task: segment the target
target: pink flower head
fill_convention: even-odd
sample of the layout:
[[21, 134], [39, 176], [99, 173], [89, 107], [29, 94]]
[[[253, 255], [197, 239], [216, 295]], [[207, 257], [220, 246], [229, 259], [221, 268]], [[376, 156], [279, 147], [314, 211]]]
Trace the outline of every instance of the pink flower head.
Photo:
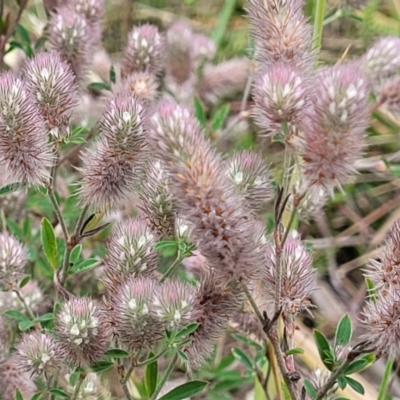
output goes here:
[[125, 76], [134, 72], [149, 72], [155, 75], [159, 75], [163, 67], [162, 58], [162, 50], [164, 46], [164, 40], [155, 25], [147, 24], [138, 27], [134, 27], [128, 35], [128, 42], [123, 52], [122, 67], [122, 75]]
[[[315, 289], [316, 271], [312, 266], [312, 259], [311, 255], [305, 248], [300, 240], [290, 238], [285, 242], [281, 257], [280, 266], [282, 273], [281, 294], [282, 304], [285, 311], [294, 315], [301, 311], [309, 309], [312, 306], [309, 300], [309, 295]], [[266, 250], [267, 257], [266, 264], [263, 270], [264, 276], [263, 281], [267, 295], [272, 301], [275, 297], [276, 275], [276, 254], [274, 245], [270, 244]]]
[[0, 121], [0, 171], [4, 170], [7, 182], [23, 182], [31, 186], [39, 186], [48, 183], [50, 179], [50, 169], [53, 164], [53, 156], [51, 146], [48, 142], [44, 121], [41, 117], [32, 97], [21, 80], [9, 72], [0, 75], [0, 106], [1, 110]]
[[305, 133], [305, 144], [303, 152], [303, 169], [304, 177], [309, 186], [317, 190], [321, 187], [325, 188], [328, 192], [332, 192], [334, 187], [346, 182], [355, 171], [354, 164], [361, 156], [364, 143], [364, 134], [368, 125], [369, 109], [367, 99], [368, 93], [365, 79], [354, 65], [337, 65], [337, 66], [325, 69], [320, 72], [315, 83], [315, 93], [313, 97], [313, 108], [310, 118], [310, 122]]
[[6, 233], [0, 233], [0, 290], [10, 290], [14, 285], [18, 285], [19, 281], [23, 276], [25, 267], [28, 261], [28, 254], [27, 250], [16, 238], [5, 232]]
[[41, 52], [27, 62], [24, 73], [28, 89], [32, 94], [43, 118], [47, 123], [50, 134], [57, 138], [61, 135], [69, 133], [67, 130], [74, 107], [77, 105], [77, 88], [74, 75], [69, 66], [66, 62], [62, 60], [59, 54], [55, 52], [47, 53]]
[[268, 167], [260, 156], [254, 152], [243, 150], [232, 155], [226, 162], [226, 172], [230, 180], [235, 184], [237, 191], [244, 196], [251, 210], [259, 213], [265, 211], [265, 204], [272, 198], [273, 192], [271, 182], [269, 175]]
[[265, 65], [270, 65], [276, 62], [288, 63], [304, 69], [311, 67], [313, 57], [310, 50], [312, 46], [312, 39], [311, 26], [307, 23], [307, 19], [302, 13], [303, 0], [250, 0], [248, 10], [250, 21], [251, 34], [255, 41], [256, 50], [255, 55], [256, 60]]
[[124, 345], [130, 350], [138, 349], [155, 343], [163, 337], [165, 323], [158, 316], [154, 306], [154, 294], [157, 288], [158, 282], [152, 279], [144, 277], [135, 278], [131, 277], [121, 286], [118, 291], [112, 298], [112, 303], [113, 311], [111, 317], [113, 322], [115, 334]]
[[109, 330], [105, 317], [105, 310], [98, 304], [94, 301], [86, 297], [74, 298], [63, 304], [56, 317], [56, 321], [55, 332], [61, 348], [67, 358], [75, 365], [81, 366], [86, 365], [92, 365], [101, 359], [106, 349], [106, 344], [109, 338], [108, 334]]
[[152, 276], [157, 269], [158, 255], [155, 246], [157, 238], [145, 221], [138, 219], [129, 219], [119, 223], [114, 229], [107, 247], [107, 256], [105, 264], [106, 285], [109, 290], [113, 291], [130, 276]]
[[308, 93], [309, 87], [308, 83], [299, 71], [299, 70], [288, 64], [278, 62], [267, 67], [264, 71], [260, 72], [256, 78], [253, 91], [254, 93], [255, 106], [253, 113], [256, 123], [262, 130], [268, 134], [282, 133], [281, 125], [287, 123], [295, 123], [303, 118], [309, 102]]
[[166, 238], [174, 236], [175, 218], [174, 201], [170, 186], [170, 181], [164, 165], [160, 159], [151, 159], [147, 165], [147, 170], [146, 177], [143, 183], [142, 192], [139, 194], [142, 201], [140, 207], [146, 218], [150, 227], [155, 231], [160, 238]]
[[17, 346], [17, 354], [16, 356], [19, 367], [26, 372], [30, 372], [36, 375], [40, 375], [43, 373], [52, 375], [58, 373], [62, 366], [63, 360], [62, 353], [59, 346], [50, 334], [35, 331], [33, 332], [24, 334], [20, 342]]
[[90, 40], [90, 31], [88, 23], [85, 17], [75, 11], [68, 4], [58, 7], [51, 18], [49, 32], [49, 41], [51, 49], [57, 51], [63, 59], [68, 62], [77, 78], [81, 79], [85, 75], [90, 62], [89, 58]]

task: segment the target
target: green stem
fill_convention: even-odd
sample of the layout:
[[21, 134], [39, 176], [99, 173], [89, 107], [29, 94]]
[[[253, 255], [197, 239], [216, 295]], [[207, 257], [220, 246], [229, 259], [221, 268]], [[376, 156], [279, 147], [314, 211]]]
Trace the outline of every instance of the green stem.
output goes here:
[[167, 381], [174, 368], [179, 356], [177, 351], [176, 351], [169, 364], [164, 374], [158, 384], [150, 400], [156, 400], [158, 396], [164, 385]]
[[84, 378], [84, 376], [82, 375], [80, 375], [79, 380], [76, 386], [72, 397], [71, 400], [76, 400], [79, 394]]
[[313, 49], [317, 52], [319, 52], [321, 47], [323, 31], [325, 11], [326, 7], [326, 0], [317, 0], [316, 3], [315, 15], [314, 19], [313, 42]]
[[[152, 357], [140, 363], [135, 364], [134, 367], [142, 367], [154, 362], [155, 361], [162, 357], [163, 355], [167, 353], [169, 349], [167, 348], [166, 348], [159, 353]], [[129, 374], [129, 371], [128, 372]]]
[[[28, 315], [33, 322], [36, 318], [28, 304], [27, 304], [25, 299], [22, 293], [19, 289], [15, 289], [12, 291], [14, 291], [24, 307]], [[36, 329], [41, 330], [42, 328], [40, 323], [38, 321], [35, 325]]]
[[53, 205], [55, 213], [57, 217], [59, 223], [60, 223], [65, 241], [66, 243], [68, 240], [69, 236], [65, 221], [63, 217], [57, 200], [54, 191], [52, 187], [48, 187], [48, 193], [51, 201]]
[[86, 214], [89, 208], [89, 207], [87, 204], [82, 210], [80, 214], [73, 234], [74, 237], [78, 237], [83, 226]]
[[352, 360], [346, 359], [340, 367], [333, 372], [330, 376], [330, 377], [324, 386], [318, 391], [317, 396], [315, 400], [322, 400], [326, 395], [329, 390], [336, 382], [338, 378], [344, 371], [350, 363], [351, 361]]
[[122, 387], [126, 398], [128, 400], [132, 400], [132, 398], [129, 392], [129, 390], [127, 386], [127, 382], [121, 382]]
[[378, 395], [377, 400], [384, 400], [387, 398], [386, 396], [389, 384], [389, 380], [392, 370], [394, 362], [394, 360], [393, 359], [389, 359], [386, 364], [386, 365], [383, 377], [380, 386]]
[[69, 264], [69, 260], [72, 249], [66, 242], [65, 247], [63, 260], [63, 264], [60, 273], [59, 283], [60, 281], [61, 286], [64, 286], [68, 273]]
[[178, 250], [178, 254], [175, 260], [161, 278], [160, 283], [164, 282], [166, 278], [167, 278], [171, 275], [182, 260], [184, 257], [181, 252], [182, 251]]

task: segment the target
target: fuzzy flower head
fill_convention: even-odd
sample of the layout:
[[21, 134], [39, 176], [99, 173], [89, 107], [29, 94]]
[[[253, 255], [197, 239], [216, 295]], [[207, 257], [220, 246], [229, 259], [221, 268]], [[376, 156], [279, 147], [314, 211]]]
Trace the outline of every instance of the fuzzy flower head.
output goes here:
[[226, 161], [226, 172], [230, 180], [235, 184], [237, 191], [244, 196], [251, 210], [259, 213], [265, 211], [265, 205], [272, 197], [272, 187], [270, 178], [268, 168], [260, 156], [253, 152], [244, 150], [236, 153]]
[[163, 39], [156, 26], [150, 24], [146, 24], [139, 27], [134, 27], [132, 31], [128, 34], [128, 42], [123, 52], [122, 67], [122, 75], [125, 76], [134, 72], [149, 72], [157, 76], [161, 71], [163, 67], [162, 62], [162, 49], [164, 45]]
[[82, 78], [86, 72], [89, 61], [88, 57], [89, 43], [90, 45], [88, 22], [83, 16], [75, 11], [69, 5], [65, 5], [58, 8], [51, 18], [49, 32], [49, 43], [52, 50], [58, 51], [63, 60], [67, 61], [70, 65], [77, 78]]
[[189, 367], [193, 369], [198, 369], [205, 364], [208, 358], [212, 353], [216, 342], [223, 334], [228, 322], [238, 311], [243, 300], [242, 296], [240, 291], [233, 287], [229, 288], [221, 288], [220, 284], [212, 274], [202, 280], [194, 301], [193, 314], [198, 318], [194, 321], [200, 324], [196, 331], [189, 335], [191, 342], [183, 348], [189, 359]]
[[296, 123], [302, 116], [307, 106], [308, 98], [307, 91], [308, 88], [304, 78], [298, 71], [290, 65], [281, 63], [274, 63], [257, 76], [254, 86], [254, 93], [255, 107], [253, 111], [256, 122], [261, 129], [267, 133], [274, 133], [281, 132], [281, 124], [288, 123]]
[[103, 15], [104, 9], [104, 0], [71, 0], [70, 3], [71, 7], [79, 14], [83, 16], [90, 23], [96, 23], [101, 20]]
[[205, 61], [206, 62], [212, 61], [215, 56], [216, 52], [216, 46], [215, 41], [203, 34], [196, 33], [192, 35], [192, 41], [193, 45], [192, 50], [193, 51], [192, 58], [193, 56], [195, 66], [199, 67], [203, 65]]
[[19, 182], [24, 182], [31, 186], [38, 186], [42, 185], [50, 180], [50, 169], [53, 164], [53, 157], [51, 147], [47, 140], [47, 134], [44, 121], [41, 117], [32, 97], [21, 80], [9, 72], [0, 75], [0, 107], [1, 111], [0, 120], [0, 170], [4, 169], [6, 176], [6, 181]]
[[30, 374], [21, 371], [18, 364], [17, 357], [13, 356], [1, 364], [0, 365], [0, 379], [1, 395], [3, 400], [14, 400], [15, 398], [16, 390], [18, 389], [22, 395], [24, 399], [31, 399], [37, 391], [37, 388]]
[[284, 0], [272, 0], [268, 1], [258, 0], [250, 0], [248, 10], [250, 21], [251, 34], [255, 41], [255, 59], [264, 65], [268, 65], [278, 62], [288, 63], [298, 67], [305, 68], [310, 67], [313, 58], [310, 50], [312, 46], [312, 33], [311, 28], [302, 12], [303, 1], [299, 0], [290, 1]]
[[383, 79], [392, 76], [397, 73], [400, 67], [400, 38], [388, 36], [389, 37], [380, 38], [367, 52], [361, 59], [361, 68], [365, 75], [375, 83], [379, 83]]
[[153, 306], [156, 313], [159, 318], [166, 323], [166, 328], [169, 330], [179, 330], [195, 320], [196, 316], [193, 311], [195, 306], [194, 302], [196, 297], [196, 291], [194, 287], [177, 280], [168, 280], [160, 286], [154, 295], [153, 300]]
[[127, 277], [132, 276], [153, 275], [157, 269], [158, 255], [154, 245], [157, 243], [157, 237], [144, 220], [136, 219], [131, 219], [121, 222], [115, 227], [107, 247], [107, 251], [106, 266], [105, 270], [106, 278], [105, 284], [111, 290], [115, 289], [118, 285], [124, 282]]
[[148, 345], [152, 345], [162, 338], [164, 331], [164, 323], [157, 315], [154, 305], [154, 294], [157, 288], [158, 282], [152, 279], [144, 277], [135, 278], [131, 277], [126, 282], [111, 299], [111, 303], [113, 308], [112, 319], [115, 333], [119, 338], [122, 343], [126, 345], [129, 350], [138, 349]]
[[[286, 312], [296, 315], [298, 313], [312, 307], [309, 298], [310, 293], [314, 290], [316, 278], [316, 271], [312, 266], [312, 258], [310, 253], [306, 250], [301, 241], [292, 238], [288, 238], [284, 245], [281, 257], [280, 266], [282, 272], [281, 293], [281, 298], [282, 304]], [[269, 244], [267, 251], [267, 257], [266, 264], [263, 269], [264, 276], [263, 281], [267, 296], [273, 299], [275, 295], [276, 277], [276, 262], [275, 245]]]
[[376, 346], [378, 354], [389, 354], [398, 355], [400, 349], [399, 345], [400, 339], [400, 301], [399, 288], [395, 289], [385, 295], [378, 294], [374, 300], [375, 301], [368, 301], [363, 312], [364, 317], [363, 322], [368, 332], [362, 337], [369, 341]]
[[83, 156], [83, 165], [81, 172], [83, 178], [80, 193], [80, 197], [83, 204], [92, 206], [98, 209], [106, 210], [119, 206], [131, 196], [143, 158], [145, 131], [143, 109], [136, 96], [126, 93], [116, 95], [108, 104], [101, 123], [101, 138], [87, 149]]
[[67, 128], [74, 108], [77, 103], [77, 88], [74, 75], [69, 66], [55, 51], [50, 53], [39, 53], [32, 59], [27, 62], [24, 73], [28, 89], [33, 95], [33, 96], [42, 116], [48, 124], [48, 128], [51, 135], [57, 138], [69, 133]]
[[8, 290], [18, 283], [23, 276], [24, 270], [28, 260], [28, 253], [26, 248], [15, 238], [7, 233], [0, 233], [0, 290]]
[[235, 192], [235, 188], [226, 175], [221, 160], [204, 137], [198, 124], [191, 112], [185, 107], [168, 103], [163, 103], [152, 118], [149, 138], [158, 156], [165, 158], [178, 210], [193, 227], [192, 233], [193, 240], [200, 252], [207, 257], [210, 266], [220, 278], [224, 277], [226, 283], [232, 280], [251, 279], [257, 275], [259, 270], [256, 266], [259, 262], [258, 243], [255, 237], [254, 222], [243, 205], [244, 200]]
[[76, 365], [82, 366], [87, 364], [92, 365], [102, 357], [106, 349], [106, 343], [108, 339], [108, 328], [105, 320], [104, 311], [96, 302], [86, 297], [74, 298], [63, 304], [56, 317], [56, 324], [55, 331], [61, 347], [65, 355]]
[[157, 159], [152, 159], [148, 162], [146, 175], [140, 195], [142, 202], [140, 207], [145, 215], [149, 225], [157, 234], [161, 238], [168, 238], [174, 235], [175, 217], [174, 204], [173, 197], [170, 186], [170, 180], [163, 164], [161, 160]]
[[143, 104], [148, 106], [154, 103], [157, 98], [158, 94], [158, 90], [159, 84], [155, 75], [147, 71], [142, 72], [134, 72], [128, 75], [121, 81], [115, 85], [114, 92], [118, 93], [126, 91], [133, 93], [143, 102]]
[[43, 373], [51, 375], [57, 373], [61, 367], [62, 361], [62, 354], [58, 345], [50, 334], [36, 331], [24, 334], [20, 342], [17, 346], [17, 362], [21, 369], [27, 372], [30, 372], [36, 375], [40, 375]]
[[320, 71], [315, 83], [315, 93], [313, 97], [313, 109], [308, 127], [305, 131], [305, 144], [303, 152], [303, 171], [305, 180], [317, 190], [322, 186], [330, 193], [335, 186], [339, 186], [351, 177], [355, 171], [354, 164], [361, 156], [364, 143], [364, 132], [368, 126], [369, 108], [367, 100], [368, 93], [365, 80], [357, 68], [353, 65], [340, 65]]
[[372, 280], [376, 289], [380, 291], [381, 295], [384, 296], [394, 289], [400, 288], [400, 220], [397, 220], [391, 230], [390, 235], [385, 244], [379, 251], [379, 261], [375, 259], [370, 260], [367, 276]]

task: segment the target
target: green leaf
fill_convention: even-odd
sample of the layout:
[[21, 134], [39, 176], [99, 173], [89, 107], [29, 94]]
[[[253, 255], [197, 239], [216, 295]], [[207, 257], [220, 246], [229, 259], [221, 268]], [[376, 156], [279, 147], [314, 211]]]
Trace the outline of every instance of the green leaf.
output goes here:
[[374, 285], [373, 281], [369, 278], [365, 278], [367, 289], [367, 293], [370, 301], [375, 302], [376, 294], [375, 286]]
[[80, 245], [75, 246], [72, 250], [70, 254], [70, 263], [71, 261], [74, 265], [77, 262], [81, 254], [82, 250], [82, 244], [78, 244]]
[[217, 26], [212, 34], [212, 38], [215, 43], [217, 48], [218, 48], [223, 38], [230, 19], [234, 11], [236, 3], [236, 0], [225, 0], [222, 8], [219, 14]]
[[321, 359], [325, 366], [331, 371], [332, 371], [334, 365], [333, 360], [334, 358], [332, 350], [327, 339], [322, 333], [317, 330], [314, 330], [313, 334], [316, 345]]
[[197, 119], [202, 127], [205, 127], [206, 125], [206, 117], [203, 103], [201, 101], [199, 98], [195, 97], [194, 100], [195, 114]]
[[155, 249], [158, 250], [163, 249], [167, 247], [178, 247], [178, 243], [175, 241], [161, 241], [157, 243], [156, 242]]
[[47, 218], [43, 218], [41, 225], [41, 238], [44, 252], [47, 259], [51, 267], [55, 270], [57, 269], [57, 262], [58, 254], [57, 243], [53, 227]]
[[181, 385], [175, 388], [160, 398], [159, 400], [179, 400], [186, 399], [200, 392], [207, 386], [208, 382], [198, 380], [194, 380]]
[[116, 75], [114, 66], [112, 65], [109, 72], [109, 76], [110, 82], [115, 84], [116, 80]]
[[82, 371], [81, 371], [78, 369], [77, 369], [70, 375], [69, 380], [69, 384], [73, 387], [78, 383], [80, 375]]
[[24, 400], [24, 399], [21, 393], [17, 387], [15, 395], [16, 400]]
[[68, 143], [77, 144], [81, 144], [86, 143], [86, 139], [82, 137], [72, 137], [68, 139]]
[[349, 398], [343, 397], [336, 397], [332, 400], [351, 400]]
[[339, 376], [338, 379], [338, 385], [340, 389], [344, 390], [347, 385], [347, 382], [344, 376]]
[[70, 396], [67, 394], [66, 394], [64, 390], [60, 388], [49, 389], [49, 393], [54, 395], [57, 396], [65, 398], [69, 398]]
[[13, 319], [19, 321], [23, 321], [28, 320], [29, 322], [29, 318], [24, 314], [16, 310], [6, 310], [4, 313], [4, 315], [11, 319]]
[[335, 342], [334, 340], [335, 345], [345, 345], [349, 343], [351, 339], [352, 335], [352, 326], [351, 321], [348, 315], [346, 315], [342, 317], [337, 326], [335, 334]]
[[46, 42], [47, 38], [43, 36], [41, 37], [39, 37], [37, 41], [36, 41], [34, 46], [35, 52], [36, 52], [43, 48], [43, 47]]
[[124, 350], [115, 348], [116, 349], [111, 349], [107, 351], [106, 351], [105, 355], [110, 357], [117, 358], [126, 358], [130, 356], [129, 352], [128, 352]]
[[369, 360], [361, 358], [362, 359], [359, 359], [352, 361], [344, 371], [343, 374], [346, 375], [350, 375], [354, 373], [358, 372], [362, 370], [369, 364]]
[[42, 396], [42, 392], [38, 392], [32, 396], [30, 400], [37, 400]]
[[29, 33], [25, 27], [24, 27], [20, 24], [18, 24], [16, 28], [16, 31], [20, 38], [21, 38], [22, 42], [26, 44], [30, 44], [30, 40]]
[[217, 112], [213, 115], [212, 122], [212, 127], [213, 131], [217, 131], [221, 129], [224, 126], [225, 122], [230, 110], [230, 105], [231, 104], [227, 103], [217, 110]]
[[98, 91], [106, 90], [111, 91], [111, 88], [109, 84], [104, 82], [93, 82], [89, 84], [88, 87], [89, 90]]
[[23, 288], [30, 280], [30, 276], [27, 276], [23, 278], [19, 285], [20, 288]]
[[69, 274], [75, 274], [86, 270], [91, 269], [95, 267], [99, 264], [99, 260], [95, 258], [90, 258], [85, 260], [84, 260], [75, 265], [74, 267], [69, 270]]
[[181, 350], [178, 350], [178, 354], [182, 361], [185, 363], [189, 361], [189, 359], [186, 353]]
[[47, 313], [42, 315], [37, 318], [36, 319], [37, 322], [45, 322], [54, 320], [54, 318], [55, 318], [53, 313]]
[[249, 358], [244, 352], [244, 351], [238, 348], [234, 348], [230, 350], [232, 351], [231, 352], [235, 358], [236, 359], [242, 363], [244, 365], [250, 369], [254, 369], [253, 363], [252, 362]]
[[309, 380], [304, 380], [304, 382], [303, 384], [307, 394], [313, 399], [317, 397], [317, 391]]
[[25, 321], [20, 321], [18, 325], [20, 331], [25, 331], [29, 329], [34, 326], [34, 323], [32, 321], [28, 320], [23, 320]]
[[352, 378], [346, 376], [345, 379], [347, 383], [352, 389], [358, 393], [363, 395], [365, 392], [364, 388], [363, 388], [362, 384]]
[[247, 344], [251, 346], [260, 351], [263, 350], [262, 346], [258, 343], [240, 334], [232, 334], [231, 336], [237, 340]]
[[[155, 390], [157, 385], [158, 369], [158, 364], [157, 360], [156, 360], [151, 363], [150, 363], [146, 366], [145, 379], [145, 385], [147, 393], [149, 397], [150, 398], [153, 394]], [[155, 355], [151, 352], [149, 352], [148, 359], [151, 359]]]
[[177, 340], [188, 335], [193, 332], [198, 328], [199, 324], [199, 323], [194, 322], [189, 324], [177, 333], [175, 337], [175, 340]]
[[102, 362], [99, 362], [92, 367], [93, 372], [99, 373], [102, 372], [106, 371], [112, 368], [113, 368], [114, 364], [113, 362], [104, 361], [100, 361]]
[[25, 183], [12, 183], [1, 187], [0, 190], [0, 196], [3, 196], [12, 193], [21, 189], [24, 187], [25, 187]]
[[300, 354], [304, 354], [304, 349], [300, 348], [293, 348], [289, 350], [284, 354], [289, 355]]

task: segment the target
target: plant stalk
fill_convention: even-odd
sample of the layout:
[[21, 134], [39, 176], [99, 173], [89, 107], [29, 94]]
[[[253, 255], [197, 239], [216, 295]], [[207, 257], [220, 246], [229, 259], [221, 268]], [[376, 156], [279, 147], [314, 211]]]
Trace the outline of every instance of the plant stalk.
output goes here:
[[156, 400], [158, 396], [164, 385], [167, 381], [174, 368], [179, 356], [177, 351], [176, 351], [171, 360], [165, 372], [157, 386], [153, 394], [150, 399], [151, 400]]
[[324, 386], [318, 391], [317, 396], [315, 400], [322, 400], [325, 396], [329, 390], [336, 382], [338, 378], [343, 372], [347, 367], [350, 364], [351, 360], [347, 359], [346, 359], [340, 367], [333, 372], [328, 380]]
[[323, 31], [325, 11], [326, 7], [326, 0], [317, 0], [316, 3], [315, 14], [314, 19], [313, 42], [313, 48], [318, 54], [321, 48]]

